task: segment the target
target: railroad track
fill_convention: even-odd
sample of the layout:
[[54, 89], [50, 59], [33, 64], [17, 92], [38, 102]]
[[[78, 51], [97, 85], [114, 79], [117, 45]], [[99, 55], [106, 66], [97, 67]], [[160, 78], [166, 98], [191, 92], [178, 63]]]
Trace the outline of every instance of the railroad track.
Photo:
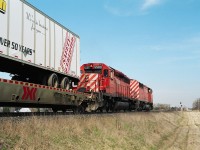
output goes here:
[[64, 112], [66, 113], [60, 112], [55, 112], [57, 113], [53, 112], [14, 112], [10, 113], [12, 112], [8, 112], [6, 113], [0, 113], [0, 117], [24, 117], [28, 116], [26, 117], [31, 116], [49, 116], [64, 115], [71, 115], [74, 113], [70, 112]]
[[[76, 114], [71, 111], [66, 111], [68, 112], [2, 112], [0, 113], [0, 117], [21, 117], [38, 116], [57, 116], [74, 115], [84, 115], [88, 116], [93, 115], [108, 115], [119, 114], [136, 113], [146, 113], [148, 114], [150, 112], [143, 111], [142, 112], [136, 111], [130, 111], [132, 112], [128, 111], [124, 112], [125, 111], [113, 112], [94, 112], [86, 113], [88, 112], [80, 113]], [[152, 113], [159, 113], [164, 111], [150, 111], [151, 114]]]

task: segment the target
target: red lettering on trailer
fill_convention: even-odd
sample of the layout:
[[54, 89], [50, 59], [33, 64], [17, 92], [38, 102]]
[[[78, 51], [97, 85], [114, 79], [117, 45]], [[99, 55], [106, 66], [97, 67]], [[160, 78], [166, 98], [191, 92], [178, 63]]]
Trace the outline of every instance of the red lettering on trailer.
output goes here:
[[70, 70], [71, 63], [73, 54], [74, 48], [76, 42], [76, 38], [74, 36], [70, 37], [70, 34], [69, 36], [67, 31], [66, 36], [66, 37], [64, 45], [61, 59], [60, 63], [62, 70], [64, 73], [68, 73]]
[[28, 100], [26, 99], [30, 98], [30, 100], [36, 100], [36, 96], [37, 88], [32, 88], [24, 86], [23, 85], [23, 90], [24, 92], [22, 98], [22, 100]]

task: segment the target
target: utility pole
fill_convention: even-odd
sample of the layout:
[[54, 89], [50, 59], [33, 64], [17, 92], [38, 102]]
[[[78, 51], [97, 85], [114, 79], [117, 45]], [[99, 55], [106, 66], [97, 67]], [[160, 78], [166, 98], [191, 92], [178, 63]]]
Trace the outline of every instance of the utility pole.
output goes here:
[[180, 101], [181, 111], [183, 110], [182, 107], [182, 101], [181, 103]]

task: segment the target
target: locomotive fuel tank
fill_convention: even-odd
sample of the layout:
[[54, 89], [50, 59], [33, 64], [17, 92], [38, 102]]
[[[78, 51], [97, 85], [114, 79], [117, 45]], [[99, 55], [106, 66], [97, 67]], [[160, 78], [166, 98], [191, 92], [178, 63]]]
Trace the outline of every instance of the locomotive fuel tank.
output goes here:
[[127, 102], [116, 102], [114, 106], [114, 110], [125, 110], [129, 109], [129, 103]]

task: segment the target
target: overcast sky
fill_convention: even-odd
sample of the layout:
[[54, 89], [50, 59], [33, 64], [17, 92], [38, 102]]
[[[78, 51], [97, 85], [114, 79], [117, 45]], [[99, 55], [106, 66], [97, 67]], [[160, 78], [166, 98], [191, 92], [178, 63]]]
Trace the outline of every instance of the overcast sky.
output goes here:
[[[81, 40], [81, 64], [91, 62], [102, 62], [125, 73], [131, 78], [138, 80], [143, 83], [152, 88], [154, 92], [154, 103], [162, 103], [171, 104], [171, 106], [180, 106], [180, 100], [186, 106], [191, 107], [194, 100], [200, 97], [200, 0], [56, 0], [26, 0], [30, 3], [44, 12], [48, 15], [80, 36]], [[1, 77], [7, 78], [9, 77], [0, 73]]]

